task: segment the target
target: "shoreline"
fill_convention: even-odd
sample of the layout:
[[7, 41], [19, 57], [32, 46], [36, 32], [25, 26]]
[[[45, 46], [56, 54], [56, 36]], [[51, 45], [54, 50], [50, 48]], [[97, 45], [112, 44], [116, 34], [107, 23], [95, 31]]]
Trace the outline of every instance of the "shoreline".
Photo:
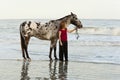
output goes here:
[[[94, 62], [90, 61], [78, 61], [77, 61], [70, 60], [66, 62], [70, 62], [79, 63], [84, 63], [97, 64], [102, 64], [115, 65], [120, 65], [119, 63], [106, 62], [96, 62], [92, 61]], [[23, 59], [0, 59], [1, 62], [1, 60], [4, 61], [9, 61], [7, 60], [12, 61], [19, 61], [26, 62], [39, 61], [47, 61], [45, 62], [50, 61], [48, 62], [52, 61], [56, 61], [61, 62], [58, 60], [53, 60], [55, 59], [51, 60], [35, 60], [27, 61], [23, 61]], [[67, 61], [62, 61], [65, 62]]]

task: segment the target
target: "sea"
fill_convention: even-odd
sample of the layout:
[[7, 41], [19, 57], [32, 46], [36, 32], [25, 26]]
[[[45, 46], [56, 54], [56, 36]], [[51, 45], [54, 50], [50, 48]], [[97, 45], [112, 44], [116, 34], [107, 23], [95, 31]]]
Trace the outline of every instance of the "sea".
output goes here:
[[[68, 51], [69, 57], [68, 55], [69, 61], [79, 62], [83, 62], [100, 63], [119, 64], [120, 64], [120, 20], [118, 19], [81, 19], [80, 21], [82, 22], [83, 26], [84, 27], [78, 30], [79, 37], [77, 40], [76, 36], [77, 38], [76, 32], [70, 33], [68, 33]], [[20, 24], [24, 21], [29, 20], [40, 22], [44, 23], [49, 21], [51, 19], [1, 19], [0, 22], [0, 59], [22, 59], [22, 54], [21, 49], [19, 29]], [[30, 41], [29, 47], [28, 51], [30, 56], [32, 60], [49, 60], [48, 54], [49, 56], [50, 41], [42, 40], [32, 37]], [[59, 47], [57, 42], [57, 57], [59, 54]], [[69, 25], [68, 29], [74, 28], [76, 26], [72, 25]], [[53, 55], [52, 57], [54, 58]]]

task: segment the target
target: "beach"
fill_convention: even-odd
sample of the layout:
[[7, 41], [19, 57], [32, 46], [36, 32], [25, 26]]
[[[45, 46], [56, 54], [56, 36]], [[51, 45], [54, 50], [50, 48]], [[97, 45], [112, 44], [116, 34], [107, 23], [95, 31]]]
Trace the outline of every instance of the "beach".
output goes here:
[[110, 64], [103, 64], [83, 62], [77, 62], [73, 61], [63, 62], [52, 60], [54, 61], [40, 60], [34, 60], [30, 62], [24, 62], [21, 60], [0, 60], [0, 80], [119, 80], [120, 78], [120, 65]]
[[[0, 20], [0, 80], [119, 80], [120, 78], [120, 29], [119, 24], [120, 26], [120, 20], [82, 20], [84, 27], [78, 31], [79, 35], [79, 39], [76, 39], [76, 33], [72, 33], [68, 34], [68, 57], [69, 61], [67, 62], [54, 61], [53, 53], [52, 55], [53, 61], [49, 61], [49, 59], [48, 54], [49, 56], [50, 41], [40, 40], [33, 37], [31, 39], [28, 48], [29, 55], [32, 60], [31, 62], [23, 62], [22, 54], [20, 44], [19, 26], [21, 22], [25, 21], [27, 19], [23, 20], [21, 19], [18, 19], [14, 20]], [[58, 43], [57, 44], [57, 58], [58, 56], [59, 50]], [[34, 20], [39, 21], [46, 22], [50, 20]], [[72, 25], [70, 25], [70, 29], [71, 28], [75, 27]], [[90, 24], [93, 23], [95, 24]]]

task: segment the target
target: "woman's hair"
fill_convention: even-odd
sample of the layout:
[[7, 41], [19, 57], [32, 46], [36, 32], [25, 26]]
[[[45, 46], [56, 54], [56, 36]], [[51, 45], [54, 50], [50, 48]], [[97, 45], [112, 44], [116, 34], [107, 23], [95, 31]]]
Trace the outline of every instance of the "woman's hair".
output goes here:
[[61, 29], [65, 28], [66, 24], [65, 26], [66, 22], [64, 21], [63, 20], [60, 24], [60, 29]]

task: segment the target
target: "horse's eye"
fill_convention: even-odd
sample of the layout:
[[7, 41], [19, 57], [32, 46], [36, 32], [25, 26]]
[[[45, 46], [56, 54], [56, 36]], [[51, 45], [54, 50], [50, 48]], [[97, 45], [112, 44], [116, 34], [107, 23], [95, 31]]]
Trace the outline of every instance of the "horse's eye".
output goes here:
[[73, 19], [78, 19], [75, 17], [73, 17]]
[[74, 20], [77, 20], [76, 16], [75, 18], [74, 16]]

